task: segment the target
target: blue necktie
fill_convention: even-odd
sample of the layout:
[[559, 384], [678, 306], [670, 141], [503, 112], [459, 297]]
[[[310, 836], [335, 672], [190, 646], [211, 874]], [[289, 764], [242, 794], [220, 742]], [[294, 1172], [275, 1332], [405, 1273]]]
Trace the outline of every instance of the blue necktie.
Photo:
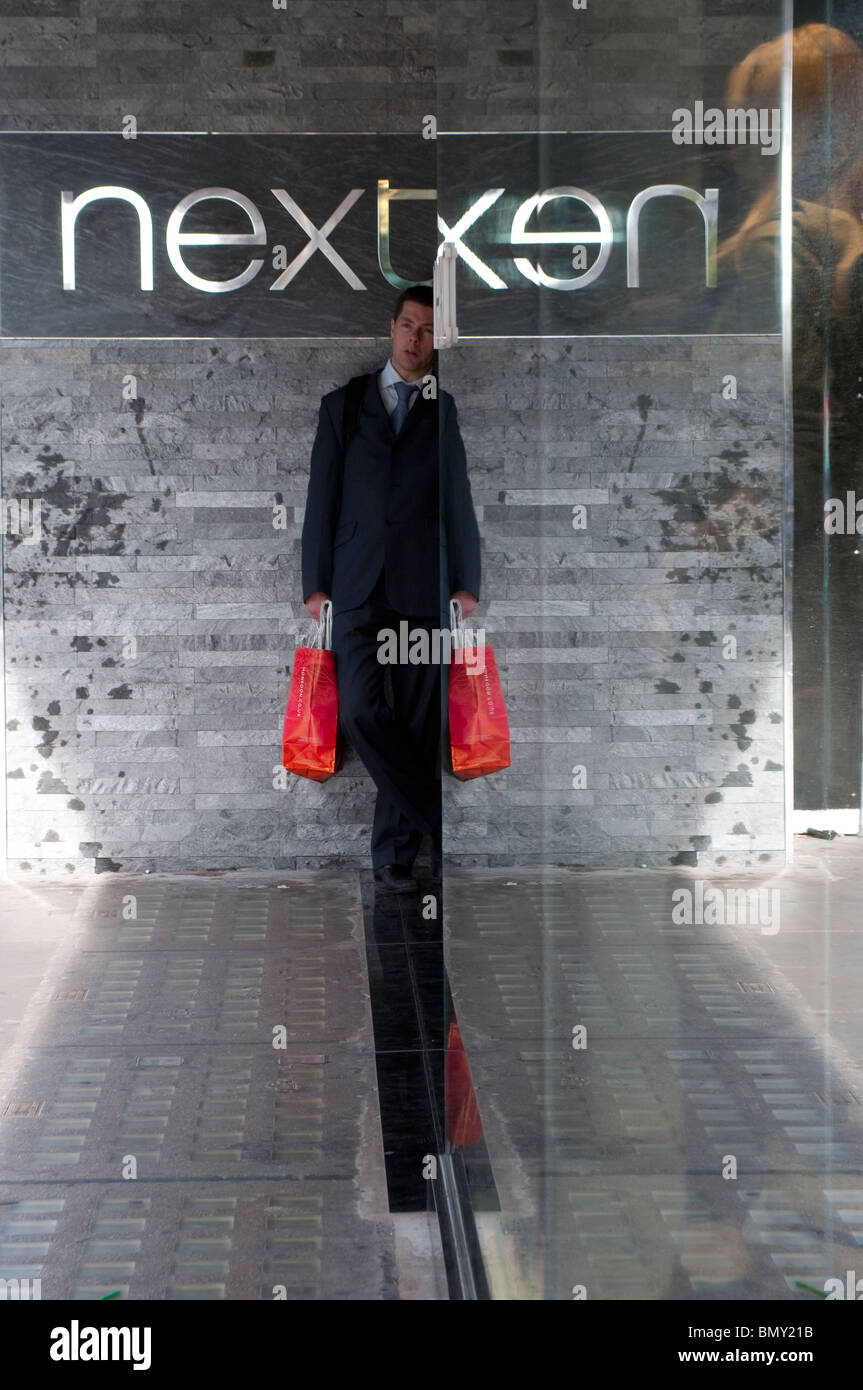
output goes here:
[[407, 383], [403, 381], [399, 381], [394, 384], [398, 399], [391, 418], [395, 434], [399, 434], [408, 414], [408, 401], [411, 394], [419, 389], [418, 383]]

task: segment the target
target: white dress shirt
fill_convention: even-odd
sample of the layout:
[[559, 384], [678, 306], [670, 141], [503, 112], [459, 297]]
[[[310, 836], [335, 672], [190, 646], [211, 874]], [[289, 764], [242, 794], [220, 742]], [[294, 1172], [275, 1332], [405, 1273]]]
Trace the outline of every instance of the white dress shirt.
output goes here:
[[[395, 383], [404, 380], [394, 367], [390, 358], [379, 377], [379, 392], [383, 403], [389, 415], [392, 416], [398, 401], [398, 394], [395, 388]], [[408, 397], [408, 410], [412, 409], [419, 394], [419, 390], [413, 390]], [[422, 385], [421, 377], [414, 384], [420, 389]]]

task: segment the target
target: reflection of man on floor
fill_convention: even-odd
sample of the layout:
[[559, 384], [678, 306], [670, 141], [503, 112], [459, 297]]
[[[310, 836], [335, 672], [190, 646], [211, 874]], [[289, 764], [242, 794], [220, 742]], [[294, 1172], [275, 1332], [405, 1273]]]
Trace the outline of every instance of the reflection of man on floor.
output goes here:
[[[466, 618], [477, 604], [480, 579], [479, 537], [454, 401], [439, 388], [434, 400], [422, 381], [433, 369], [433, 296], [428, 286], [415, 286], [400, 294], [391, 323], [391, 359], [358, 387], [355, 414], [347, 385], [323, 397], [313, 450], [302, 540], [302, 591], [308, 611], [317, 619], [322, 602], [331, 596], [341, 725], [378, 787], [371, 845], [375, 882], [394, 891], [409, 892], [416, 887], [410, 871], [425, 832], [440, 855], [441, 793], [438, 747], [441, 733], [441, 667], [437, 664], [382, 664], [380, 630], [399, 630], [400, 621], [428, 631], [448, 625], [448, 599], [459, 598]], [[392, 677], [392, 711], [385, 696], [385, 672]]]

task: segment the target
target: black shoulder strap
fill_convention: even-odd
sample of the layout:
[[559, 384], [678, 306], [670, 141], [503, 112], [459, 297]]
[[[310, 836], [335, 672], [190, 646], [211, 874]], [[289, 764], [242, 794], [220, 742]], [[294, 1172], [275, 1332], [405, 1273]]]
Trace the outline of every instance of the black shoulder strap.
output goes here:
[[352, 378], [347, 385], [344, 400], [342, 423], [344, 443], [345, 449], [359, 427], [359, 422], [362, 409], [362, 404], [370, 378], [370, 374], [365, 374]]

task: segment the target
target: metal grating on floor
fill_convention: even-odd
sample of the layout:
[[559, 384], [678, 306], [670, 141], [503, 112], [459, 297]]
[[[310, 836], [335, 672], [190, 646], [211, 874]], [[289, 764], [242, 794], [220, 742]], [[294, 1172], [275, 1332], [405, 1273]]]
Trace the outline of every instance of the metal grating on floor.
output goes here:
[[[234, 874], [217, 879], [117, 880], [46, 895], [58, 920], [57, 946], [0, 1066], [0, 1278], [41, 1278], [43, 1299], [98, 1299], [119, 1290], [121, 1297], [148, 1299], [396, 1298], [394, 1223], [388, 1214], [359, 893], [355, 874], [302, 875], [284, 888], [265, 876]], [[24, 907], [38, 911], [40, 888]]]
[[181, 1184], [73, 1185], [30, 1188], [25, 1195], [17, 1186], [0, 1186], [0, 1278], [42, 1279], [42, 1299], [97, 1300], [117, 1291], [125, 1298], [182, 1300], [281, 1299], [379, 1299], [396, 1297], [391, 1220], [359, 1214], [356, 1188], [351, 1183], [338, 1187], [312, 1180], [293, 1184], [275, 1179], [268, 1182], [197, 1184], [191, 1190]]
[[[798, 1280], [820, 1288], [828, 1275], [844, 1271], [863, 1228], [863, 1201], [846, 1203], [852, 1229], [828, 1208], [827, 1191], [863, 1192], [863, 1111], [847, 1078], [838, 1074], [765, 951], [737, 926], [678, 926], [670, 919], [672, 881], [653, 874], [623, 876], [549, 871], [531, 875], [454, 874], [448, 885], [446, 933], [449, 975], [503, 1210], [500, 1231], [521, 1267], [518, 1282], [532, 1297], [569, 1299], [581, 1284], [590, 1298], [808, 1298]], [[823, 1093], [849, 1099], [825, 1106]]]

